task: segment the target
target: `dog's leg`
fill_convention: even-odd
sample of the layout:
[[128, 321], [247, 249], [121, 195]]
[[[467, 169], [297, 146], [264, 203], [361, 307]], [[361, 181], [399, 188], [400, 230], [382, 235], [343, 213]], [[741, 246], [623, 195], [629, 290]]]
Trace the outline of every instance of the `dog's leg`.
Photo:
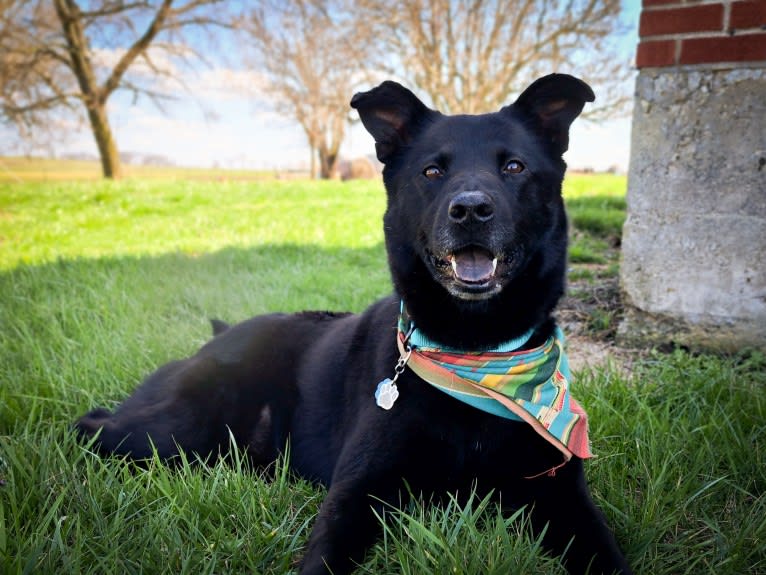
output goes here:
[[573, 574], [615, 574], [628, 575], [632, 573], [609, 528], [602, 513], [592, 501], [586, 483], [581, 460], [575, 458], [550, 477], [544, 476], [528, 480], [533, 493], [531, 518], [533, 527], [538, 533], [546, 529], [543, 544], [557, 555], [563, 555], [567, 570]]
[[374, 516], [374, 511], [381, 515], [386, 504], [393, 504], [397, 495], [390, 493], [383, 495], [378, 492], [373, 496], [366, 493], [367, 489], [348, 481], [344, 481], [331, 487], [322, 505], [311, 535], [299, 575], [341, 575], [349, 573], [353, 570], [355, 563], [361, 561], [367, 548], [374, 542], [379, 530], [378, 519]]
[[[312, 531], [299, 575], [343, 575], [351, 572], [356, 564], [363, 560], [365, 551], [375, 540], [380, 530], [380, 525], [375, 513], [382, 515], [386, 507], [393, 504], [402, 505], [401, 498], [407, 497], [401, 477], [401, 470], [384, 466], [383, 458], [370, 456], [370, 444], [366, 449], [361, 445], [344, 449], [347, 459], [342, 456], [334, 472], [334, 479], [323, 503]], [[393, 439], [389, 445], [397, 445]], [[395, 455], [388, 462], [397, 459]]]

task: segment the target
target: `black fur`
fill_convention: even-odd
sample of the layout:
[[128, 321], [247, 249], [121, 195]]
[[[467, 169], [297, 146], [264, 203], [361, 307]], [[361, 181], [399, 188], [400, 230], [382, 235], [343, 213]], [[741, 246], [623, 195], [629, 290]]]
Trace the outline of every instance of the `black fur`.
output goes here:
[[400, 397], [390, 412], [377, 407], [373, 397], [378, 381], [391, 376], [398, 357], [395, 338], [400, 297], [419, 328], [429, 337], [450, 346], [476, 350], [508, 340], [534, 327], [533, 345], [547, 338], [553, 328], [552, 312], [564, 289], [567, 231], [561, 192], [569, 125], [594, 95], [586, 84], [568, 75], [550, 75], [533, 83], [514, 104], [496, 113], [474, 116], [447, 116], [427, 108], [408, 90], [390, 81], [354, 97], [351, 103], [374, 138], [383, 169], [389, 204], [384, 219], [386, 245], [396, 294], [377, 302], [359, 315], [312, 312], [260, 316], [232, 326], [213, 321], [215, 337], [190, 358], [168, 364], [153, 374], [113, 413], [100, 409], [83, 416], [75, 426], [87, 437], [101, 431], [97, 444], [104, 453], [128, 454], [136, 460], [151, 455], [150, 440], [164, 459], [177, 455], [177, 447], [206, 456], [227, 452], [230, 432], [258, 464], [272, 462], [290, 440], [292, 470], [329, 488], [313, 529], [300, 570], [302, 574], [350, 573], [380, 529], [372, 510], [402, 501], [408, 492], [430, 494], [494, 490], [510, 508], [529, 504], [535, 529], [546, 529], [544, 545], [563, 557], [571, 573], [631, 572], [588, 493], [581, 461], [575, 457], [554, 475], [527, 479], [559, 464], [561, 455], [527, 425], [482, 413], [432, 388], [406, 369], [398, 381]]

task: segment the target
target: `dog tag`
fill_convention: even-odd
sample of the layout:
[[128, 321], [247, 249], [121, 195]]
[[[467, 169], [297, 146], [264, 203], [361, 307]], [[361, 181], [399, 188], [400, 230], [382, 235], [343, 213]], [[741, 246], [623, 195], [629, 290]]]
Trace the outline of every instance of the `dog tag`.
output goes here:
[[378, 384], [375, 394], [376, 404], [384, 410], [390, 410], [394, 404], [399, 395], [397, 387], [394, 381], [388, 378], [386, 378]]

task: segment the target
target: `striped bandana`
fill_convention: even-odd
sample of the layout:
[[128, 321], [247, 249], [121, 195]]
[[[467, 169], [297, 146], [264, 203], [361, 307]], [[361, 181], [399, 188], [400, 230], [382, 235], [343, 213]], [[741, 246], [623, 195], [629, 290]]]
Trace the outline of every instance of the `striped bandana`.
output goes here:
[[428, 339], [410, 322], [402, 307], [397, 340], [400, 352], [404, 358], [408, 347], [412, 352], [406, 365], [422, 379], [447, 394], [483, 411], [512, 420], [527, 422], [539, 434], [563, 453], [567, 462], [574, 455], [584, 459], [592, 456], [589, 445], [586, 413], [569, 392], [570, 371], [564, 348], [564, 336], [558, 325], [552, 336], [539, 347], [527, 350], [519, 349], [531, 338], [532, 330], [517, 339], [492, 349], [479, 352], [466, 352], [442, 346]]

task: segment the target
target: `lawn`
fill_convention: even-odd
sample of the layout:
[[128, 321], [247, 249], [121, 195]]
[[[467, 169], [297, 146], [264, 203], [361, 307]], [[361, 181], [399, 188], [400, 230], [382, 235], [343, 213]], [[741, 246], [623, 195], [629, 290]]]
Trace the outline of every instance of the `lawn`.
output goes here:
[[[377, 182], [198, 181], [133, 179], [122, 182], [0, 182], [0, 573], [235, 573], [282, 574], [295, 569], [323, 492], [290, 475], [281, 463], [267, 480], [238, 460], [210, 467], [187, 465], [171, 470], [156, 461], [144, 470], [122, 461], [100, 459], [74, 440], [68, 428], [76, 417], [95, 405], [113, 406], [158, 364], [192, 352], [209, 336], [208, 317], [236, 321], [264, 311], [313, 308], [359, 310], [390, 290], [380, 227], [385, 195]], [[766, 359], [757, 353], [721, 358], [676, 351], [669, 354], [647, 353], [626, 372], [617, 361], [578, 373], [574, 392], [589, 411], [595, 458], [585, 463], [595, 498], [604, 509], [637, 574], [766, 574]], [[504, 518], [490, 501], [473, 501], [463, 508], [452, 502], [435, 508], [418, 503], [385, 518], [385, 533], [358, 572], [376, 574], [563, 573], [558, 561], [545, 556], [526, 530], [523, 513]], [[621, 223], [624, 218], [624, 176], [572, 176], [566, 182], [565, 193], [572, 223], [571, 276], [581, 278], [616, 274]]]

